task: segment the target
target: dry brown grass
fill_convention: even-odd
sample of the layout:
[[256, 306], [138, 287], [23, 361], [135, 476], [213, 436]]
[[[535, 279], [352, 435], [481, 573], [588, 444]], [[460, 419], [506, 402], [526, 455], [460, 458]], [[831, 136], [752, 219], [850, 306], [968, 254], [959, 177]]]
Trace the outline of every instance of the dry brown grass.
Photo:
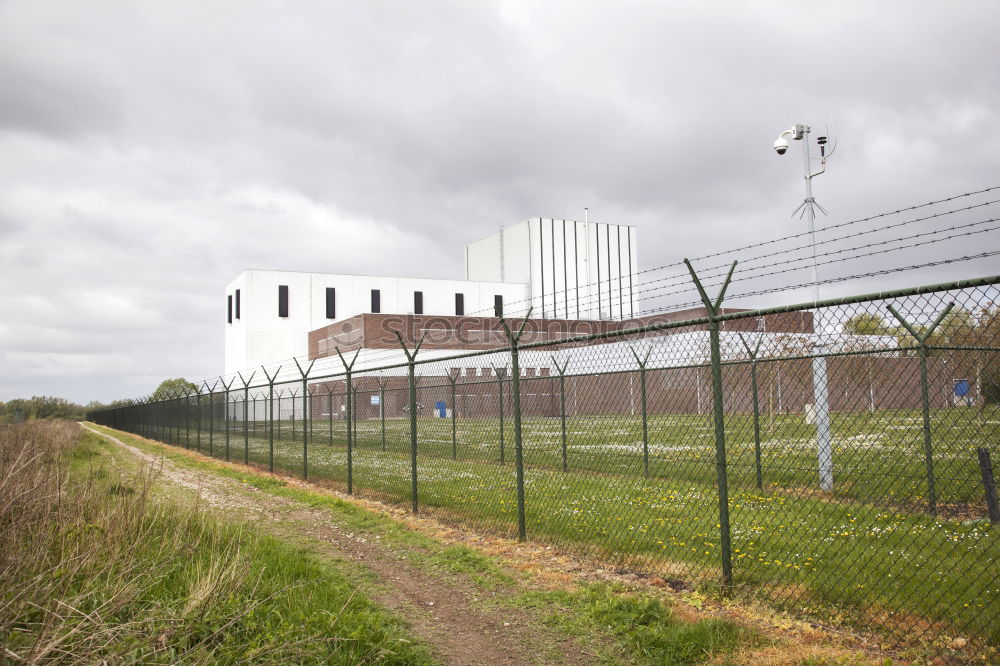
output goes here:
[[[151, 501], [150, 492], [157, 471], [149, 466], [126, 474], [111, 464], [99, 439], [69, 422], [35, 421], [0, 429], [0, 664], [187, 663], [246, 663], [324, 662], [333, 654], [358, 661], [379, 653], [394, 635], [385, 631], [385, 618], [375, 617], [344, 580], [325, 576], [294, 551], [245, 527], [226, 526], [205, 515], [197, 505], [182, 509], [171, 503]], [[336, 627], [373, 637], [371, 641], [342, 641], [324, 614], [338, 610]], [[425, 655], [418, 648], [408, 648], [419, 663]]]

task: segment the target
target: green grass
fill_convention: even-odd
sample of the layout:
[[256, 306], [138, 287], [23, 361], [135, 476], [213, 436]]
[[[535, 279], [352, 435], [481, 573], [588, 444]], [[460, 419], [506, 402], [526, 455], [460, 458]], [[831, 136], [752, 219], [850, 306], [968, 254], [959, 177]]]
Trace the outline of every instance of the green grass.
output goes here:
[[[833, 454], [837, 497], [869, 502], [891, 502], [912, 508], [925, 507], [928, 493], [922, 417], [919, 410], [887, 410], [832, 414]], [[980, 503], [981, 486], [976, 447], [993, 445], [1000, 437], [1000, 408], [991, 408], [980, 418], [976, 408], [931, 409], [931, 435], [937, 497], [940, 503]], [[622, 414], [618, 416], [582, 416], [567, 418], [567, 461], [569, 470], [631, 475], [644, 473], [641, 418]], [[715, 437], [710, 414], [694, 415], [651, 415], [648, 420], [649, 473], [653, 476], [704, 483], [715, 482]], [[816, 431], [799, 413], [761, 416], [761, 466], [764, 485], [808, 489], [816, 487]], [[740, 412], [725, 416], [729, 483], [736, 487], [757, 485], [753, 417]], [[455, 448], [458, 459], [497, 462], [502, 458], [498, 418], [457, 419]], [[529, 418], [524, 420], [525, 465], [558, 469], [562, 468], [562, 424], [559, 418]], [[427, 456], [452, 457], [451, 419], [420, 418], [418, 427], [420, 453]], [[345, 444], [346, 432], [343, 420], [312, 420], [309, 440], [315, 444]], [[404, 453], [409, 450], [409, 420], [398, 418], [386, 420], [386, 450]], [[356, 448], [382, 450], [382, 430], [379, 418], [358, 422]], [[191, 420], [186, 430], [183, 420], [157, 438], [198, 449], [197, 421]], [[302, 421], [275, 422], [275, 440], [302, 443]], [[231, 422], [230, 455], [237, 460], [243, 455], [242, 421]], [[251, 421], [249, 438], [256, 441], [254, 449], [267, 444], [267, 421]], [[211, 440], [212, 455], [225, 456], [224, 425], [216, 421]], [[503, 456], [506, 463], [513, 460], [513, 426], [510, 416], [506, 417]], [[208, 421], [201, 436], [200, 449], [209, 453]], [[302, 472], [301, 458], [288, 471]]]
[[[777, 415], [762, 422], [763, 489], [756, 489], [752, 419], [746, 415], [726, 416], [734, 577], [738, 593], [762, 597], [780, 606], [865, 624], [875, 618], [904, 633], [962, 632], [1000, 643], [999, 585], [993, 572], [1000, 550], [996, 529], [986, 524], [934, 519], [926, 514], [926, 474], [920, 411], [884, 411], [833, 415], [835, 491], [831, 497], [816, 492], [815, 428], [796, 415]], [[720, 557], [714, 433], [706, 415], [657, 415], [649, 420], [650, 477], [642, 476], [641, 422], [637, 417], [577, 417], [567, 420], [569, 472], [561, 471], [561, 422], [557, 419], [527, 419], [524, 426], [528, 536], [612, 560], [620, 565], [710, 584], [718, 579]], [[512, 423], [506, 422], [505, 465], [501, 467], [497, 419], [458, 420], [457, 460], [452, 461], [451, 419], [419, 419], [419, 501], [441, 516], [511, 536], [516, 523]], [[959, 408], [932, 410], [932, 436], [939, 502], [965, 511], [973, 501], [981, 514], [981, 484], [974, 448], [1000, 441], [1000, 412]], [[409, 423], [401, 419], [386, 420], [386, 451], [382, 451], [381, 424], [377, 419], [360, 423], [352, 464], [355, 491], [405, 505], [410, 499]], [[346, 484], [345, 424], [334, 420], [332, 447], [329, 422], [312, 422], [309, 462], [310, 479]], [[293, 475], [302, 475], [301, 422], [285, 422], [275, 443], [275, 469]], [[250, 463], [267, 465], [266, 423], [256, 423], [247, 450]], [[230, 453], [237, 461], [243, 457], [242, 429], [230, 433]], [[225, 455], [218, 429], [213, 434], [213, 454]], [[170, 439], [183, 445], [185, 430], [172, 430]], [[207, 435], [202, 434], [202, 449], [208, 451]]]
[[694, 622], [677, 619], [670, 608], [657, 598], [600, 584], [586, 584], [577, 589], [555, 591], [525, 590], [492, 559], [463, 545], [449, 545], [403, 527], [399, 522], [328, 495], [290, 486], [280, 480], [192, 457], [182, 452], [123, 433], [98, 426], [98, 430], [112, 434], [125, 442], [148, 452], [162, 454], [177, 465], [208, 471], [240, 481], [270, 494], [329, 509], [332, 519], [354, 531], [378, 537], [380, 543], [415, 564], [447, 575], [464, 574], [481, 588], [495, 593], [483, 596], [482, 605], [532, 611], [558, 632], [599, 655], [603, 663], [682, 664], [700, 663], [711, 657], [728, 654], [738, 647], [761, 644], [763, 640], [756, 632], [730, 621], [713, 619]]
[[[3, 618], [0, 622], [0, 640], [10, 657], [34, 661], [166, 663], [356, 663], [367, 660], [382, 663], [412, 664], [433, 663], [427, 647], [409, 637], [402, 622], [367, 600], [346, 575], [330, 564], [246, 526], [227, 525], [198, 511], [151, 498], [146, 475], [121, 473], [104, 439], [86, 432], [78, 438], [35, 458], [48, 466], [33, 479], [63, 478], [63, 494], [40, 493], [32, 506], [23, 506], [16, 524], [3, 519], [3, 532], [5, 553], [20, 563], [0, 572]], [[22, 483], [21, 494], [9, 495], [10, 486], [3, 486], [5, 519], [14, 517], [10, 508], [42, 486]], [[5, 441], [5, 453], [16, 450], [17, 442]]]
[[[701, 663], [712, 657], [726, 654], [741, 646], [761, 644], [763, 639], [752, 631], [726, 620], [709, 619], [693, 622], [677, 619], [673, 610], [658, 599], [617, 590], [605, 584], [589, 584], [578, 590], [533, 591], [506, 601], [507, 605], [538, 608], [549, 611], [545, 620], [582, 639], [606, 630], [616, 636], [619, 648], [629, 663], [670, 666]], [[600, 651], [602, 646], [593, 646]]]

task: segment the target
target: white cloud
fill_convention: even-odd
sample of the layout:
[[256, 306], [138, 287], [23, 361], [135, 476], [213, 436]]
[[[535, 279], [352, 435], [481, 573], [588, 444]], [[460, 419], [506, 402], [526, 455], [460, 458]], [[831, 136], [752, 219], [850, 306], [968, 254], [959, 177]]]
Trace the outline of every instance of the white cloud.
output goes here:
[[[834, 118], [839, 151], [815, 191], [835, 222], [995, 184], [1000, 71], [993, 35], [1000, 8], [991, 2], [928, 5], [835, 3], [804, 9], [800, 3], [458, 3], [198, 2], [70, 4], [45, 0], [0, 2], [0, 292], [0, 341], [8, 374], [0, 388], [0, 399], [40, 392], [84, 400], [147, 392], [166, 376], [211, 376], [221, 369], [221, 295], [224, 284], [245, 267], [456, 277], [464, 243], [530, 216], [578, 217], [587, 205], [595, 218], [639, 225], [644, 267], [802, 230], [802, 223], [787, 216], [803, 195], [799, 161], [775, 158], [769, 144], [780, 129], [798, 121], [823, 127]], [[996, 236], [974, 237], [935, 249], [943, 253], [997, 246]]]

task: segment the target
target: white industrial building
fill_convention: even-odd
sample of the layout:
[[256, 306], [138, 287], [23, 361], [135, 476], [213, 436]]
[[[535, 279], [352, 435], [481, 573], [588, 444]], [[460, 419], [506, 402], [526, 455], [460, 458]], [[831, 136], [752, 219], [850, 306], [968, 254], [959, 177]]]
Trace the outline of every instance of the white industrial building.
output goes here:
[[634, 316], [633, 282], [638, 271], [636, 229], [631, 226], [537, 218], [526, 221], [468, 245], [465, 249], [466, 279], [521, 283], [526, 285], [532, 308], [532, 317], [559, 319], [628, 319]]
[[632, 277], [638, 271], [636, 233], [634, 227], [587, 222], [534, 218], [465, 246], [465, 280], [449, 280], [248, 269], [226, 286], [225, 374], [268, 366], [308, 355], [308, 332], [338, 321], [366, 313], [414, 314], [458, 316], [524, 316], [529, 309], [531, 318], [613, 319], [630, 318], [633, 313]]

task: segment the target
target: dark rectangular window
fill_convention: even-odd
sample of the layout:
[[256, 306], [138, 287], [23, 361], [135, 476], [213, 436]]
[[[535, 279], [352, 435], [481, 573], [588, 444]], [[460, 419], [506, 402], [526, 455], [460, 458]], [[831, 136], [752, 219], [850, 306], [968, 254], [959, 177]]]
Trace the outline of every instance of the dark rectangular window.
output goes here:
[[494, 309], [496, 317], [503, 317], [503, 295], [495, 295], [494, 300]]
[[278, 290], [278, 317], [288, 317], [289, 300], [288, 285], [279, 285]]
[[227, 322], [231, 324], [233, 320], [233, 296], [228, 294], [227, 299]]
[[456, 316], [464, 316], [464, 294], [460, 293], [455, 293], [455, 312]]
[[326, 318], [333, 319], [336, 317], [336, 288], [326, 288], [325, 292], [326, 298]]
[[376, 289], [371, 289], [371, 313], [380, 313], [380, 290]]
[[414, 291], [414, 314], [423, 314], [423, 291]]
[[241, 293], [240, 289], [235, 289], [235, 319], [240, 319], [241, 315]]

